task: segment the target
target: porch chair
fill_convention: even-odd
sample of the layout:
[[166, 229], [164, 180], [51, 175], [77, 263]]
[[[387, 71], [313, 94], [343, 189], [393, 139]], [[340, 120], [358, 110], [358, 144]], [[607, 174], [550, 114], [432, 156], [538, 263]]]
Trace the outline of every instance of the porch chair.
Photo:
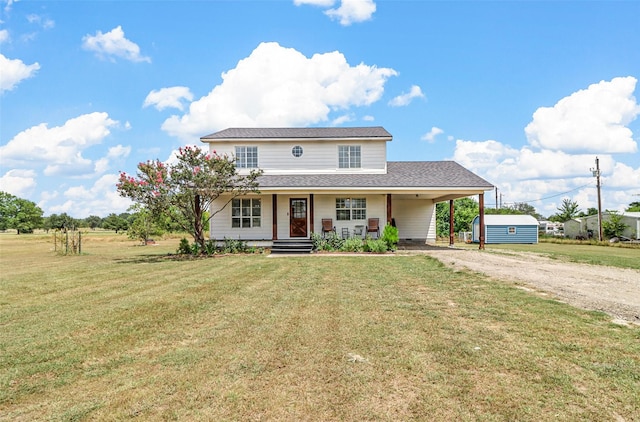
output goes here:
[[366, 234], [372, 233], [376, 233], [377, 237], [375, 238], [380, 238], [380, 234], [379, 219], [377, 218], [369, 218], [368, 220], [368, 224], [366, 230]]
[[332, 232], [336, 232], [335, 226], [333, 226], [332, 219], [322, 219], [322, 237], [324, 238], [326, 233]]

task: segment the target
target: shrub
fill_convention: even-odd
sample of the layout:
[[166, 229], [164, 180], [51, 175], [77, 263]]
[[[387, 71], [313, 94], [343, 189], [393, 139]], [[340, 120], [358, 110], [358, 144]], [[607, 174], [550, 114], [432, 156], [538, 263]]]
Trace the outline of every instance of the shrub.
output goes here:
[[243, 240], [228, 238], [224, 238], [223, 253], [240, 253], [244, 252], [248, 249], [246, 242], [242, 241]]
[[387, 245], [387, 249], [391, 251], [395, 250], [399, 239], [398, 231], [397, 227], [387, 224], [384, 229], [381, 238]]
[[340, 250], [344, 252], [362, 252], [364, 249], [364, 247], [362, 239], [356, 237], [345, 239]]
[[326, 245], [326, 241], [325, 240], [322, 236], [321, 234], [314, 232], [311, 235], [311, 239], [313, 246], [313, 250], [318, 251], [326, 250], [325, 249]]
[[208, 255], [213, 255], [217, 252], [217, 248], [215, 239], [209, 239], [209, 240], [205, 242], [205, 247], [204, 252]]
[[386, 253], [388, 249], [387, 242], [382, 239], [373, 239], [368, 237], [364, 243], [364, 251], [374, 253]]
[[335, 233], [331, 232], [325, 239], [327, 246], [326, 250], [331, 250], [335, 251], [341, 249], [343, 244], [344, 244], [344, 240]]
[[191, 254], [192, 252], [191, 247], [188, 240], [186, 238], [182, 238], [180, 241], [177, 251], [178, 254], [186, 255], [187, 254]]

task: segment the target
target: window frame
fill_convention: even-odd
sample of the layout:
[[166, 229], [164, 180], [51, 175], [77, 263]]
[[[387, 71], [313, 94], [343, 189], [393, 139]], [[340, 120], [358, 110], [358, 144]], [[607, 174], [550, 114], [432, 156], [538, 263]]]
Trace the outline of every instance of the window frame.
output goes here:
[[258, 228], [262, 227], [261, 222], [262, 213], [261, 212], [262, 207], [261, 198], [233, 198], [231, 205], [231, 228], [236, 229]]
[[362, 168], [362, 150], [361, 145], [338, 145], [338, 168], [343, 169]]
[[336, 221], [363, 221], [367, 219], [366, 206], [366, 197], [336, 197], [335, 209], [336, 211]]
[[258, 168], [258, 147], [249, 145], [247, 146], [235, 146], [235, 163], [237, 168], [242, 168], [253, 169]]
[[515, 226], [508, 226], [507, 229], [507, 234], [509, 235], [513, 235], [517, 234], [517, 227]]

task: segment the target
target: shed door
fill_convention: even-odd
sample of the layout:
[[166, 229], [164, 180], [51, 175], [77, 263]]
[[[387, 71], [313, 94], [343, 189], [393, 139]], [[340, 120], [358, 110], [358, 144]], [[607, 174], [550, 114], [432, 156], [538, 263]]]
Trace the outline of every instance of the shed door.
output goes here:
[[307, 198], [295, 199], [291, 198], [290, 201], [290, 237], [307, 237]]

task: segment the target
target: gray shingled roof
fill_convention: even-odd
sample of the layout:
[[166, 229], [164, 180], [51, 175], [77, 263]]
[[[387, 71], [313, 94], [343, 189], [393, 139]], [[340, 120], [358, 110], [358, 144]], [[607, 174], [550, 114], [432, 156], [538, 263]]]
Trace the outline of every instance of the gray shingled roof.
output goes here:
[[318, 127], [316, 128], [230, 128], [199, 138], [204, 142], [211, 140], [219, 141], [241, 139], [263, 139], [267, 140], [282, 139], [302, 139], [306, 138], [329, 139], [339, 139], [343, 138], [347, 139], [360, 138], [376, 140], [384, 139], [388, 140], [392, 140], [392, 135], [382, 127]]
[[435, 188], [457, 188], [492, 189], [493, 185], [457, 163], [452, 161], [440, 161], [412, 162], [387, 162], [387, 174], [313, 174], [291, 175], [262, 175], [259, 179], [260, 188], [325, 188], [329, 187], [344, 188], [420, 188], [424, 189]]

